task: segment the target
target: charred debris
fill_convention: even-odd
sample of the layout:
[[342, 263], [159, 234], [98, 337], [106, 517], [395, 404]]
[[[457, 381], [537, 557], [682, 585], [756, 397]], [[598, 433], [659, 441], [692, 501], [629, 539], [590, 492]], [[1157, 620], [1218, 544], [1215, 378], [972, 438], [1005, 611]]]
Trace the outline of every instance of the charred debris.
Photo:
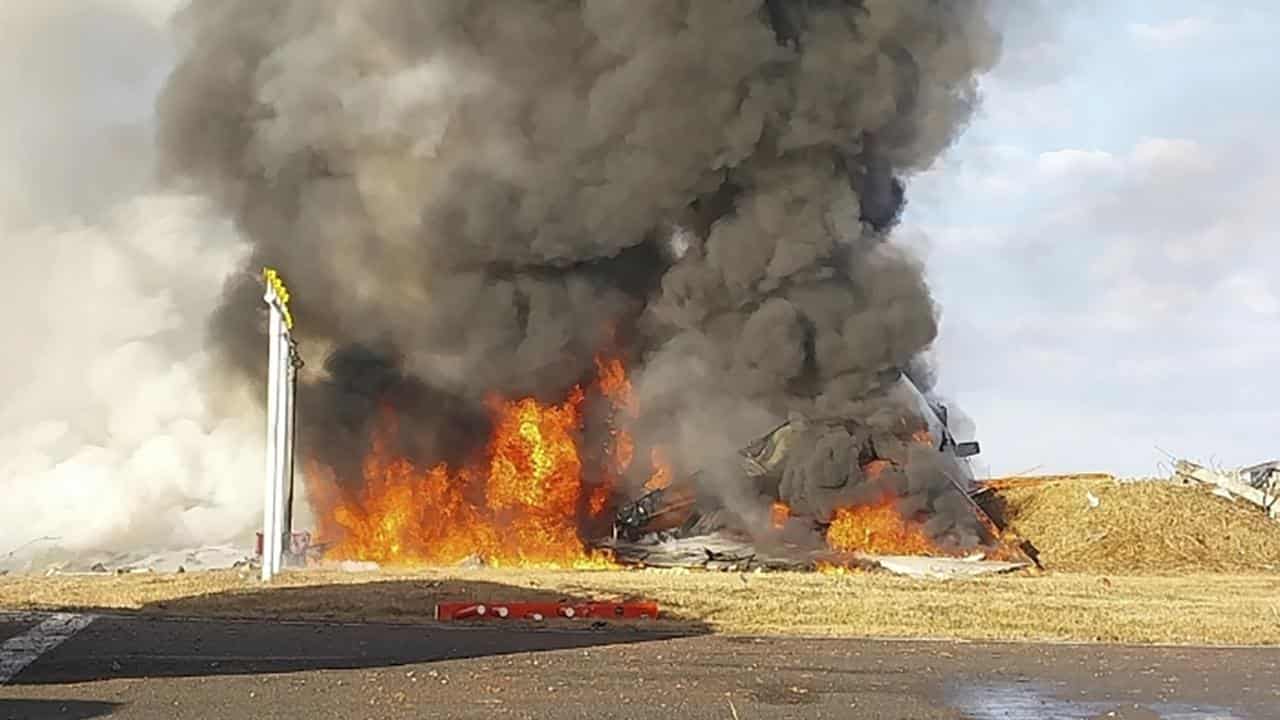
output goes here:
[[[813, 569], [822, 565], [868, 569], [881, 564], [878, 557], [833, 550], [822, 541], [838, 507], [879, 501], [891, 504], [906, 522], [918, 523], [943, 554], [970, 564], [987, 559], [1003, 560], [987, 569], [997, 572], [1038, 563], [1034, 548], [1000, 528], [972, 497], [979, 489], [966, 459], [981, 452], [978, 442], [957, 442], [948, 424], [947, 406], [927, 398], [906, 373], [898, 373], [879, 390], [883, 398], [909, 402], [920, 425], [905, 422], [895, 430], [875, 429], [851, 417], [806, 418], [794, 416], [739, 451], [741, 482], [759, 501], [754, 511], [727, 507], [719, 495], [701, 492], [696, 471], [621, 506], [615, 514], [612, 537], [599, 544], [611, 549], [620, 561], [632, 564], [729, 570], [764, 569]], [[795, 480], [796, 448], [832, 435], [849, 439], [848, 471], [842, 484], [813, 487]], [[760, 512], [769, 513], [762, 523]]]

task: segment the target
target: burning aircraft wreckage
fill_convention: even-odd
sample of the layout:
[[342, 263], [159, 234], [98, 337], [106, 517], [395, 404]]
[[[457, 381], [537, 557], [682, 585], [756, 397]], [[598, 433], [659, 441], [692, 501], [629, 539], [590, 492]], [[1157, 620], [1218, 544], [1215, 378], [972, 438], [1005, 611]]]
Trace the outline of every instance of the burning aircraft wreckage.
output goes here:
[[[972, 498], [973, 477], [964, 459], [978, 453], [978, 442], [956, 442], [947, 423], [947, 407], [927, 400], [907, 375], [889, 372], [883, 393], [916, 410], [917, 425], [905, 422], [898, 431], [875, 431], [853, 418], [793, 418], [741, 450], [742, 483], [768, 507], [768, 530], [728, 509], [715, 497], [699, 493], [696, 475], [653, 489], [618, 510], [610, 546], [621, 560], [659, 566], [696, 566], [730, 569], [762, 568], [795, 569], [800, 567], [833, 568], [873, 565], [875, 555], [966, 556], [970, 561], [982, 558], [1037, 562], [1034, 548], [998, 528]], [[848, 472], [840, 483], [810, 494], [791, 480], [797, 470], [789, 463], [791, 451], [822, 440], [831, 436], [849, 453], [840, 459]]]
[[[497, 566], [600, 568], [627, 565], [744, 570], [748, 569], [831, 570], [883, 566], [884, 556], [949, 558], [992, 571], [1012, 569], [1034, 560], [1033, 549], [1000, 530], [970, 497], [973, 478], [964, 459], [978, 452], [977, 442], [957, 443], [946, 423], [947, 408], [927, 399], [904, 372], [887, 372], [874, 398], [892, 407], [911, 408], [895, 428], [876, 428], [854, 417], [791, 418], [738, 452], [737, 487], [731, 492], [705, 483], [700, 470], [676, 477], [660, 445], [652, 449], [648, 463], [636, 462], [635, 444], [624, 419], [637, 416], [633, 391], [620, 360], [598, 360], [598, 377], [584, 389], [576, 386], [562, 403], [492, 400], [493, 432], [482, 461], [455, 470], [443, 464], [425, 469], [389, 451], [389, 441], [401, 430], [393, 408], [384, 405], [356, 491], [346, 493], [331, 469], [313, 462], [308, 474], [314, 499], [321, 508], [321, 536], [339, 539], [327, 548], [327, 557], [414, 565], [485, 564]], [[584, 450], [586, 408], [592, 399], [605, 404], [610, 425], [595, 453]], [[830, 449], [821, 462], [840, 464], [835, 483], [815, 486], [803, 477], [819, 443]], [[626, 480], [635, 469], [646, 479], [638, 489]]]
[[[184, 52], [158, 103], [161, 166], [230, 212], [251, 248], [247, 267], [277, 266], [291, 279], [303, 352], [328, 354], [304, 370], [298, 390], [298, 446], [318, 535], [331, 558], [404, 563], [598, 567], [624, 563], [786, 567], [857, 564], [865, 555], [1022, 558], [970, 499], [966, 457], [977, 446], [954, 441], [924, 359], [937, 334], [937, 315], [920, 262], [890, 239], [905, 203], [905, 178], [930, 167], [964, 125], [977, 102], [977, 77], [998, 59], [999, 39], [985, 3], [935, 0], [701, 0], [406, 3], [374, 0], [352, 5], [306, 0], [233, 0], [191, 4], [180, 14]], [[262, 295], [252, 272], [232, 278], [211, 327], [230, 377], [256, 383], [264, 376], [262, 319], [245, 313]]]

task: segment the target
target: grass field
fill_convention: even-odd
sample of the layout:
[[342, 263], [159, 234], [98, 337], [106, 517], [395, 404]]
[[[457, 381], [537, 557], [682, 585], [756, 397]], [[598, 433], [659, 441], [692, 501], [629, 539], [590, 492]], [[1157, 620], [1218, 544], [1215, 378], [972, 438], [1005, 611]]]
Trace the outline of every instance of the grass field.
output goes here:
[[401, 623], [431, 622], [434, 603], [440, 600], [532, 600], [642, 598], [658, 600], [664, 617], [648, 626], [702, 632], [831, 636], [918, 637], [982, 640], [1043, 640], [1121, 643], [1228, 644], [1280, 644], [1280, 574], [1192, 574], [1163, 577], [1036, 573], [958, 581], [919, 581], [878, 573], [835, 575], [788, 573], [747, 574], [658, 570], [568, 571], [443, 569], [359, 574], [309, 570], [286, 573], [267, 587], [247, 572], [227, 571], [165, 575], [0, 578], [0, 607], [12, 609], [98, 609], [183, 616], [378, 621]]

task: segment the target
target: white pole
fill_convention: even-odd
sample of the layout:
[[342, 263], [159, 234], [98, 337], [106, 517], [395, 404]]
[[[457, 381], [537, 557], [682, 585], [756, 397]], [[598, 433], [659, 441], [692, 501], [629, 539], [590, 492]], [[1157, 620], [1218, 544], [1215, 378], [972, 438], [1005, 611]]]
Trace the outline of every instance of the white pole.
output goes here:
[[273, 574], [278, 574], [282, 568], [283, 554], [286, 544], [284, 529], [285, 480], [288, 466], [290, 397], [288, 377], [290, 361], [289, 354], [288, 330], [282, 325], [277, 338], [277, 352], [278, 362], [276, 385], [279, 396], [277, 403], [277, 419], [275, 425], [277, 435], [275, 443], [276, 455], [276, 467], [273, 490], [275, 494], [273, 506], [275, 515], [274, 524], [277, 547], [272, 557]]
[[268, 304], [270, 313], [269, 335], [268, 400], [267, 408], [266, 471], [264, 499], [262, 549], [262, 581], [270, 581], [276, 570], [275, 558], [279, 553], [280, 538], [277, 507], [277, 493], [279, 461], [279, 449], [277, 443], [280, 436], [278, 429], [280, 414], [280, 338], [283, 328], [283, 319], [277, 303], [277, 297], [273, 286], [269, 283], [263, 300]]

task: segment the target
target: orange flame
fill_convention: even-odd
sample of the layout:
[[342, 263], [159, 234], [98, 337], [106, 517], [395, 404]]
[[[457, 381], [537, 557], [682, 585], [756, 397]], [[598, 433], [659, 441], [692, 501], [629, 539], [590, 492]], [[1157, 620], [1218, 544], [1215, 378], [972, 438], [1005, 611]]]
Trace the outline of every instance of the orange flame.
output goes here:
[[613, 429], [613, 441], [611, 454], [614, 460], [613, 471], [619, 474], [624, 473], [630, 466], [634, 458], [634, 441], [630, 434], [622, 429]]
[[845, 507], [837, 509], [827, 530], [826, 537], [828, 546], [837, 551], [901, 555], [931, 555], [942, 554], [940, 550], [919, 525], [904, 518], [894, 506], [892, 498], [887, 497], [877, 504]]
[[631, 384], [626, 372], [625, 367], [620, 358], [606, 358], [596, 355], [595, 362], [597, 370], [597, 384], [600, 391], [604, 396], [610, 399], [616, 410], [632, 417], [636, 415], [637, 409]]
[[[578, 533], [586, 514], [597, 518], [607, 511], [612, 489], [609, 471], [625, 471], [634, 450], [629, 434], [615, 427], [606, 451], [613, 467], [605, 469], [602, 483], [587, 487], [578, 445], [585, 392], [576, 386], [561, 404], [542, 404], [531, 398], [510, 401], [494, 398], [488, 402], [493, 418], [493, 431], [482, 462], [453, 470], [442, 464], [423, 471], [407, 459], [394, 457], [388, 446], [398, 430], [396, 417], [389, 410], [383, 414], [362, 468], [363, 484], [357, 497], [342, 499], [331, 471], [313, 463], [307, 470], [315, 503], [333, 510], [319, 515], [322, 535], [341, 537], [326, 555], [331, 558], [372, 560], [387, 564], [452, 564], [473, 556], [493, 566], [600, 567], [613, 565], [608, 555], [586, 549]], [[613, 404], [615, 414], [634, 416], [634, 402], [622, 361], [597, 359], [599, 379], [595, 388]]]
[[665, 450], [659, 446], [651, 449], [650, 455], [651, 465], [653, 469], [651, 476], [647, 479], [643, 486], [646, 491], [651, 491], [668, 487], [671, 483], [673, 474], [671, 466], [666, 457]]
[[613, 490], [617, 483], [616, 479], [628, 470], [634, 460], [635, 446], [634, 440], [626, 428], [626, 423], [638, 416], [638, 410], [625, 366], [620, 358], [596, 355], [595, 362], [597, 373], [596, 389], [612, 404], [612, 414], [609, 420], [609, 440], [604, 452], [609, 461], [599, 479], [599, 484], [591, 489], [588, 501], [588, 511], [593, 518], [602, 517], [608, 509]]
[[771, 505], [771, 524], [774, 529], [782, 529], [787, 522], [790, 516], [790, 509], [788, 505], [780, 501], [774, 501]]
[[595, 487], [590, 494], [588, 501], [588, 511], [592, 517], [597, 518], [603, 515], [607, 511], [612, 488], [606, 484], [602, 484]]
[[861, 466], [862, 472], [867, 479], [873, 481], [879, 479], [882, 474], [892, 464], [890, 461], [882, 459], [874, 459]]
[[843, 576], [854, 574], [859, 571], [855, 568], [845, 565], [820, 561], [815, 563], [815, 570], [820, 573], [827, 575]]
[[[638, 413], [631, 386], [622, 361], [617, 358], [604, 358], [597, 356], [595, 360], [598, 375], [597, 386], [602, 395], [611, 402], [615, 416], [622, 415], [626, 420], [634, 419]], [[620, 475], [630, 467], [634, 457], [634, 440], [620, 423], [612, 422], [610, 432], [612, 443], [606, 451], [612, 460], [611, 471]]]

